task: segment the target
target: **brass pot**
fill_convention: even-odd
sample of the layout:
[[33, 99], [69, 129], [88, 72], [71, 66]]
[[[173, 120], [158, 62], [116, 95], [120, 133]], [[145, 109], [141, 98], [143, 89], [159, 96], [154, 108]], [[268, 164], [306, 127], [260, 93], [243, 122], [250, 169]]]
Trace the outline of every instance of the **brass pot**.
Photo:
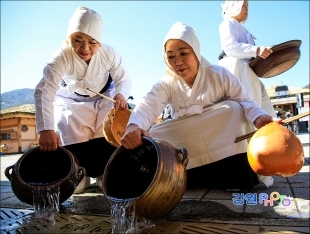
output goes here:
[[105, 117], [103, 123], [103, 133], [107, 141], [112, 145], [118, 148], [121, 144], [120, 140], [124, 133], [131, 113], [128, 109], [114, 111], [116, 110], [113, 107], [108, 113]]
[[60, 187], [59, 203], [61, 203], [66, 200], [71, 196], [81, 180], [86, 174], [85, 169], [79, 166], [78, 162], [74, 155], [68, 150], [62, 147], [58, 147], [57, 151], [41, 151], [39, 147], [35, 147], [23, 154], [15, 164], [6, 168], [5, 173], [6, 177], [10, 180], [12, 189], [17, 198], [26, 204], [33, 205], [33, 191], [46, 190], [51, 188]]
[[103, 192], [106, 198], [111, 204], [116, 201], [135, 200], [135, 207], [136, 213], [139, 217], [143, 217], [152, 220], [157, 220], [161, 218], [176, 207], [183, 197], [186, 188], [187, 178], [186, 168], [188, 161], [188, 154], [186, 148], [181, 148], [177, 149], [168, 143], [159, 139], [146, 137], [142, 137], [143, 145], [131, 150], [125, 148], [121, 146], [114, 152], [105, 168], [103, 179]]

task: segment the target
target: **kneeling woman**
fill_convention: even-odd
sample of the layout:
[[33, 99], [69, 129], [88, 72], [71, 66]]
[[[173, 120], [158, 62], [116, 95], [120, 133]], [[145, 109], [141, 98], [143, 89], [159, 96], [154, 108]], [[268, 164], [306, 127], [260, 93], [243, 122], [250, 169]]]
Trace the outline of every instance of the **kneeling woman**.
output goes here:
[[[196, 30], [178, 21], [170, 29], [164, 40], [164, 58], [167, 65], [167, 75], [160, 81], [154, 85], [152, 89], [135, 108], [130, 118], [124, 135], [121, 140], [123, 146], [128, 149], [132, 149], [142, 144], [141, 136], [148, 136], [155, 137], [168, 142], [176, 148], [183, 147], [188, 150], [190, 160], [187, 168], [188, 176], [188, 187], [199, 186], [210, 187], [222, 189], [250, 189], [259, 182], [257, 177], [248, 164], [246, 152], [247, 142], [243, 141], [235, 143], [235, 138], [246, 133], [245, 130], [248, 124], [253, 124], [258, 128], [273, 121], [272, 117], [254, 103], [248, 92], [241, 84], [229, 71], [222, 67], [210, 64], [200, 53], [200, 44], [195, 34]], [[153, 125], [160, 114], [168, 103], [171, 107], [173, 119], [159, 124]]]

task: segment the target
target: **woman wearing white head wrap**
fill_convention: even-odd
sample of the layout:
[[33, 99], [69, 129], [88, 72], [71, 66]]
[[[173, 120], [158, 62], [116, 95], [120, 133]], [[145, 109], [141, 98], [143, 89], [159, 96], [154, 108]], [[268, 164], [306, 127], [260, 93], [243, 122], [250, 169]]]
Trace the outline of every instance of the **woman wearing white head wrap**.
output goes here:
[[[86, 169], [87, 176], [94, 177], [99, 177], [103, 172], [105, 165], [115, 148], [107, 142], [103, 136], [102, 125], [105, 115], [114, 107], [112, 102], [88, 90], [90, 89], [115, 99], [115, 109], [127, 109], [126, 101], [130, 94], [131, 88], [131, 80], [123, 65], [122, 58], [113, 47], [102, 43], [103, 23], [101, 16], [94, 10], [82, 6], [77, 8], [69, 21], [66, 40], [63, 46], [57, 50], [44, 68], [43, 77], [36, 87], [35, 94], [36, 117], [37, 131], [40, 135], [39, 144], [41, 150], [46, 151], [56, 150], [61, 145], [71, 151], [77, 158], [81, 166]], [[83, 192], [84, 179], [76, 192]]]
[[[239, 80], [250, 92], [254, 99], [255, 103], [264, 109], [271, 116], [276, 117], [276, 113], [264, 86], [252, 69], [248, 66], [253, 57], [259, 56], [265, 59], [272, 53], [272, 49], [262, 46], [260, 47], [255, 45], [254, 41], [255, 37], [244, 28], [243, 23], [247, 20], [248, 14], [248, 1], [231, 1], [229, 0], [222, 4], [222, 12], [223, 20], [219, 27], [219, 30], [221, 46], [222, 51], [220, 55], [218, 64], [226, 68], [236, 76]], [[259, 177], [266, 185], [268, 187], [272, 185], [273, 181], [272, 177]], [[255, 130], [251, 128], [246, 131], [250, 132]]]
[[[222, 15], [224, 19], [228, 19], [236, 16], [239, 15], [242, 9], [243, 3], [248, 1], [232, 1], [228, 0], [230, 1], [225, 1], [225, 3], [220, 5], [222, 6]], [[245, 22], [246, 18], [245, 19], [241, 22]]]
[[[122, 144], [125, 148], [132, 149], [142, 144], [141, 136], [152, 136], [166, 141], [177, 148], [184, 147], [189, 151], [188, 178], [188, 186], [202, 185], [225, 189], [249, 189], [259, 182], [249, 166], [246, 154], [246, 142], [234, 142], [236, 137], [244, 134], [246, 125], [250, 122], [259, 128], [265, 123], [273, 121], [272, 117], [266, 114], [266, 112], [254, 104], [249, 94], [235, 77], [228, 71], [220, 66], [212, 65], [200, 54], [200, 45], [193, 28], [178, 21], [171, 28], [165, 37], [163, 45], [164, 53], [164, 59], [167, 65], [167, 74], [162, 80], [155, 84], [151, 90], [135, 108], [130, 118], [124, 135], [121, 140]], [[160, 114], [168, 103], [171, 107], [172, 120], [153, 125]]]

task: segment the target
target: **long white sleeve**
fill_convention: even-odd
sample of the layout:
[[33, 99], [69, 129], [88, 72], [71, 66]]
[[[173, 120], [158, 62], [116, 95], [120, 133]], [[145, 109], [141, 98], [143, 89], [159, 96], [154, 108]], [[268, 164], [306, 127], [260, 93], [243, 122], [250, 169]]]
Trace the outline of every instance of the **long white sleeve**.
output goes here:
[[93, 56], [89, 65], [79, 58], [70, 47], [61, 48], [53, 55], [51, 60], [45, 67], [43, 71], [43, 77], [36, 87], [34, 96], [35, 96], [37, 131], [38, 133], [43, 130], [54, 130], [54, 109], [53, 102], [57, 91], [61, 88], [59, 84], [62, 78], [65, 82], [67, 91], [71, 93], [77, 92], [78, 94], [93, 96], [96, 95], [86, 89], [89, 88], [99, 92], [106, 83], [110, 74], [115, 84], [115, 94], [120, 93], [127, 99], [130, 94], [132, 82], [123, 64], [121, 56], [111, 47], [102, 43], [97, 53]]
[[189, 109], [193, 106], [201, 106], [200, 111], [204, 108], [215, 104], [224, 100], [233, 100], [238, 102], [244, 109], [246, 118], [252, 123], [253, 123], [255, 119], [266, 112], [255, 104], [251, 96], [234, 75], [222, 67], [214, 65], [213, 66], [201, 67], [190, 93], [186, 86], [184, 79], [169, 76], [165, 76], [163, 80], [154, 85], [152, 89], [135, 108], [129, 120], [128, 125], [134, 123], [147, 130], [154, 124], [157, 118], [168, 103], [171, 103], [172, 116], [181, 109]]
[[227, 55], [239, 59], [257, 57], [256, 52], [258, 47], [254, 44], [254, 38], [251, 33], [246, 30], [243, 25], [233, 18], [229, 18], [222, 21], [219, 27], [220, 41], [221, 45], [221, 49], [224, 50]]

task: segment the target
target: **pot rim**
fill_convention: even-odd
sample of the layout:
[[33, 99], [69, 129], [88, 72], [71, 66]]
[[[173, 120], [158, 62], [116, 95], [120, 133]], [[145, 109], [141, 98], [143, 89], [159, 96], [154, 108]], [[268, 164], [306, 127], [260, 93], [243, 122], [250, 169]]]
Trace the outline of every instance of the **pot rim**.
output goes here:
[[[271, 78], [278, 75], [283, 73], [292, 68], [298, 61], [300, 57], [300, 48], [302, 41], [300, 40], [291, 40], [273, 46], [271, 47], [273, 51], [272, 56], [270, 56], [265, 59], [262, 58], [258, 56], [252, 60], [249, 64], [249, 65], [257, 75], [258, 77], [263, 78]], [[290, 59], [283, 60], [283, 61], [278, 57], [275, 56], [281, 54], [285, 51], [288, 51], [296, 57], [292, 60], [296, 62], [291, 66], [285, 70], [278, 71], [278, 72], [272, 75], [265, 75], [269, 72], [276, 67], [286, 62], [290, 61]], [[270, 67], [270, 64], [274, 64], [274, 67]]]
[[[21, 156], [18, 160], [14, 165], [13, 169], [16, 175], [16, 179], [24, 186], [31, 190], [32, 190], [33, 187], [36, 187], [37, 190], [44, 190], [55, 187], [60, 186], [63, 181], [67, 179], [72, 172], [73, 169], [71, 165], [71, 167], [70, 170], [65, 178], [59, 180], [55, 183], [44, 186], [39, 185], [39, 186], [30, 185], [22, 180], [20, 174], [18, 169], [17, 171], [17, 167], [20, 168], [20, 165], [24, 158], [30, 153], [37, 150], [40, 150], [39, 146], [38, 146], [29, 150]], [[59, 146], [56, 151], [59, 150], [61, 150], [65, 152], [69, 156], [72, 166], [73, 162], [72, 153], [68, 150], [63, 147]]]
[[[110, 199], [114, 201], [121, 201], [125, 200], [126, 201], [135, 200], [136, 202], [138, 201], [148, 192], [149, 188], [151, 188], [158, 177], [159, 177], [158, 172], [160, 170], [162, 170], [162, 165], [161, 165], [159, 163], [159, 159], [161, 154], [161, 150], [153, 139], [157, 139], [155, 138], [148, 137], [146, 136], [142, 136], [142, 141], [151, 142], [154, 147], [156, 151], [157, 159], [157, 163], [156, 170], [155, 172], [152, 180], [148, 186], [143, 193], [139, 196], [134, 198], [130, 198], [122, 199], [116, 198], [109, 195], [107, 195], [106, 187], [104, 183], [103, 184], [103, 193], [104, 195], [107, 199], [110, 204]], [[117, 151], [121, 148], [123, 149], [121, 150], [125, 150], [123, 146], [121, 145], [116, 149], [110, 158], [107, 164], [106, 165], [104, 172], [104, 174], [106, 173], [108, 166], [111, 162], [115, 156]], [[159, 169], [159, 164], [160, 166], [160, 168]]]

